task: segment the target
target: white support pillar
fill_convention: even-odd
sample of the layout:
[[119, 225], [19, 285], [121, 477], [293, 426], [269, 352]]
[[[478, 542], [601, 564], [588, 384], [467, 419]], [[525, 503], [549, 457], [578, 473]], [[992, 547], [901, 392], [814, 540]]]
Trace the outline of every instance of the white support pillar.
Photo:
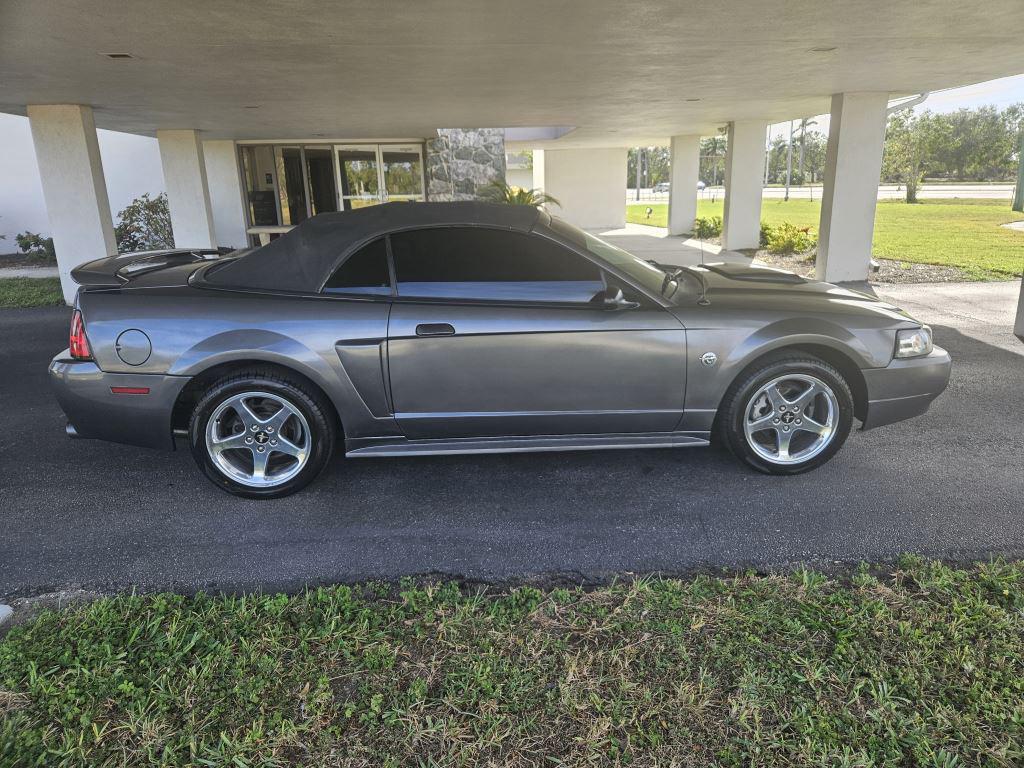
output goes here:
[[216, 242], [202, 145], [195, 130], [157, 130], [157, 136], [169, 204], [175, 247], [213, 248]]
[[573, 149], [546, 150], [534, 153], [534, 185], [559, 200], [561, 206], [549, 205], [548, 210], [581, 228], [598, 229], [616, 229], [625, 226], [625, 204], [627, 149], [623, 148]]
[[240, 172], [237, 146], [233, 140], [211, 140], [202, 142], [206, 169], [216, 244], [221, 247], [241, 248], [247, 245], [248, 239], [246, 228], [245, 201]]
[[700, 135], [680, 135], [671, 137], [670, 144], [671, 163], [670, 168], [670, 188], [668, 225], [669, 235], [680, 235], [692, 232], [697, 208], [697, 184], [699, 179]]
[[82, 263], [117, 254], [117, 249], [92, 108], [80, 105], [29, 105], [27, 109], [57, 260], [63, 295], [69, 304], [73, 302], [77, 287], [70, 277], [71, 270]]
[[820, 222], [816, 277], [827, 282], [865, 281], [869, 272], [874, 220], [886, 126], [888, 94], [877, 92], [863, 93], [841, 93], [832, 95], [830, 122]]
[[760, 218], [763, 187], [763, 170], [765, 155], [765, 142], [768, 122], [753, 120], [730, 122], [728, 128], [725, 180], [725, 191], [722, 242], [723, 248], [731, 250], [744, 249], [757, 249], [760, 241]]

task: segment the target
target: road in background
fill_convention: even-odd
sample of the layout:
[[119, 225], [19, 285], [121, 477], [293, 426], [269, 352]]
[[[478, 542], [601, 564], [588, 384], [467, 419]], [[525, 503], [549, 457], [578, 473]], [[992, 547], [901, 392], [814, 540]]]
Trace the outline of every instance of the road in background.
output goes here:
[[[920, 187], [918, 193], [919, 199], [1013, 199], [1014, 184], [927, 184]], [[669, 199], [669, 192], [656, 193], [649, 189], [641, 188], [639, 202], [636, 198], [636, 188], [626, 189], [626, 203], [648, 202], [667, 203]], [[819, 185], [801, 187], [794, 186], [790, 188], [790, 199], [812, 200], [821, 200], [823, 188]], [[904, 199], [906, 189], [897, 185], [879, 185], [878, 199]], [[700, 199], [721, 199], [724, 194], [724, 188], [720, 186], [707, 188], [697, 194]], [[767, 199], [780, 199], [785, 197], [785, 188], [773, 186], [764, 188], [763, 197]]]

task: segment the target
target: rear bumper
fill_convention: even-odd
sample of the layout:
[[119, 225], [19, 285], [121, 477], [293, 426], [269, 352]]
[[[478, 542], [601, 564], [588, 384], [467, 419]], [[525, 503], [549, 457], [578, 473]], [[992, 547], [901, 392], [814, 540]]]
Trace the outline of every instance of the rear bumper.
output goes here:
[[947, 388], [951, 370], [951, 358], [943, 348], [935, 347], [931, 354], [921, 358], [905, 359], [896, 359], [885, 368], [863, 370], [868, 396], [867, 412], [862, 426], [865, 430], [918, 416], [926, 412], [934, 399]]
[[[149, 374], [126, 374], [104, 373], [94, 362], [71, 359], [66, 350], [51, 361], [49, 368], [50, 381], [57, 399], [68, 419], [68, 436], [91, 438], [161, 449], [173, 450], [172, 422], [173, 405], [189, 378]], [[149, 389], [148, 394], [115, 394], [111, 388]]]

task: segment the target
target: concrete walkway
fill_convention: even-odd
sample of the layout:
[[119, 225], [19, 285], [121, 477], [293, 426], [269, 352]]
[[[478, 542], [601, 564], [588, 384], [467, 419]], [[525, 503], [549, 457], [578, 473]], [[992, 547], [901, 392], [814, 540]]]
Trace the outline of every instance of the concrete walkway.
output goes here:
[[59, 277], [58, 267], [6, 267], [0, 269], [0, 279], [26, 277], [33, 278]]
[[600, 229], [590, 230], [593, 234], [641, 258], [657, 261], [661, 263], [679, 266], [697, 265], [704, 261], [720, 261], [748, 264], [752, 263], [753, 259], [736, 252], [725, 250], [720, 246], [681, 236], [669, 236], [666, 228], [627, 223], [624, 228], [607, 230]]

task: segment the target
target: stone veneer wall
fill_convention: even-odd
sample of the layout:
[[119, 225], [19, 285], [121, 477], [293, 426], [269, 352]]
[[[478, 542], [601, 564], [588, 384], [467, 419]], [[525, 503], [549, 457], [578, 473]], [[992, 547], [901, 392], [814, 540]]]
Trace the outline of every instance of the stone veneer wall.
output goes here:
[[504, 131], [500, 129], [439, 129], [437, 138], [428, 140], [426, 146], [426, 167], [427, 199], [431, 201], [476, 200], [482, 191], [494, 181], [505, 179], [505, 160]]

